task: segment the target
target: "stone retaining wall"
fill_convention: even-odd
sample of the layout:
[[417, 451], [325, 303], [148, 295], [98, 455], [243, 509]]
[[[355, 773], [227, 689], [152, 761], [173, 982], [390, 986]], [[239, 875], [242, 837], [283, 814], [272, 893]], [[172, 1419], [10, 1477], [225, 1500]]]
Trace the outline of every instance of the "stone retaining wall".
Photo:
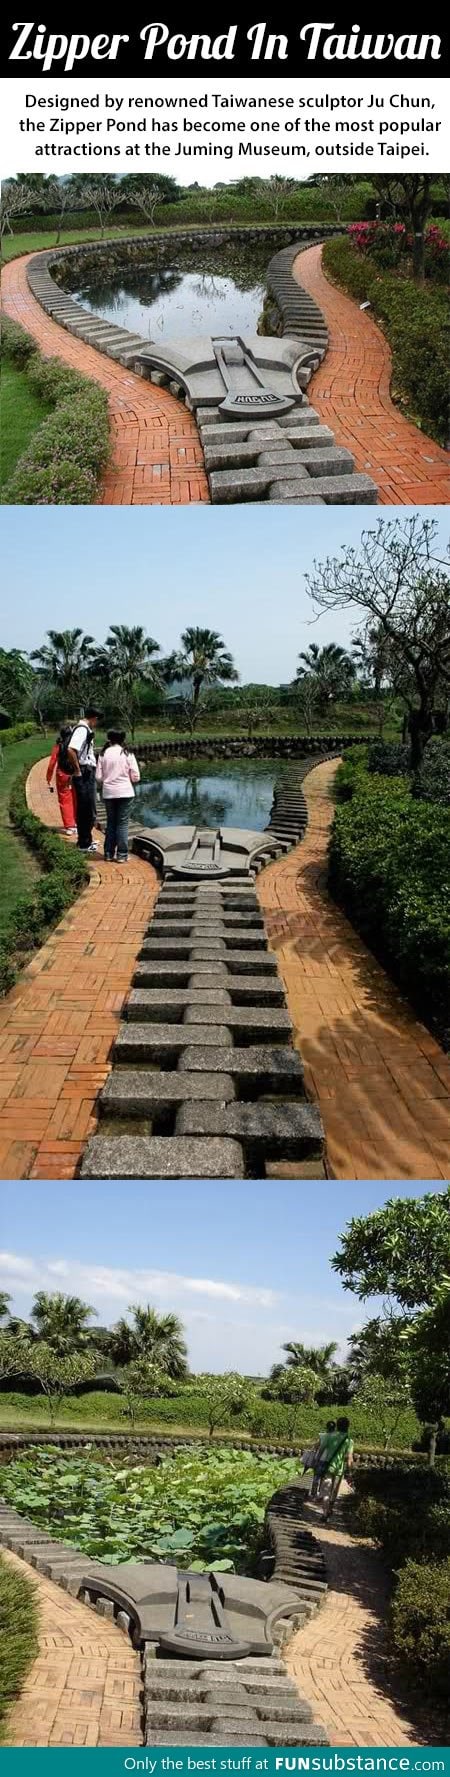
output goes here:
[[[219, 759], [257, 757], [298, 758], [320, 763], [327, 759], [338, 755], [350, 746], [367, 743], [367, 735], [352, 735], [301, 737], [289, 735], [270, 738], [262, 734], [246, 740], [240, 736], [232, 737], [206, 737], [199, 734], [189, 737], [180, 734], [179, 738], [159, 741], [150, 741], [138, 744], [139, 761], [144, 763], [172, 758], [180, 759], [205, 758]], [[312, 770], [312, 763], [307, 767]]]
[[[212, 1451], [220, 1445], [249, 1450], [256, 1455], [298, 1459], [299, 1448], [287, 1442], [245, 1440], [238, 1435], [222, 1433], [211, 1442], [205, 1428], [199, 1428], [198, 1437], [188, 1431], [174, 1435], [162, 1433], [134, 1434], [126, 1432], [97, 1433], [93, 1431], [26, 1431], [14, 1432], [0, 1431], [0, 1464], [6, 1463], [34, 1448], [52, 1448], [61, 1453], [83, 1451], [87, 1446], [100, 1454], [125, 1456], [154, 1465], [187, 1449], [195, 1451], [204, 1447]], [[388, 1469], [400, 1462], [406, 1466], [428, 1466], [427, 1452], [399, 1450], [389, 1452], [375, 1451], [361, 1447], [354, 1452], [354, 1468]]]

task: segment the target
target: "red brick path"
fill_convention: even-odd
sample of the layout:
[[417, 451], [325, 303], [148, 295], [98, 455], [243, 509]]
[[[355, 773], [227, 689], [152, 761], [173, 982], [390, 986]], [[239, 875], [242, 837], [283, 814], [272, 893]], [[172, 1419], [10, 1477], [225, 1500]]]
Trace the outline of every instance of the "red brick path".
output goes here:
[[278, 958], [310, 1094], [320, 1105], [326, 1135], [328, 1159], [332, 1177], [432, 1180], [450, 1177], [450, 1059], [424, 1026], [327, 893], [325, 879], [328, 839], [334, 808], [330, 792], [337, 762], [328, 762], [313, 769], [304, 782], [310, 820], [302, 843], [287, 857], [267, 867], [258, 879], [257, 890], [265, 915], [269, 938]]
[[314, 1705], [315, 1713], [327, 1728], [331, 1744], [341, 1746], [410, 1746], [430, 1743], [428, 1735], [422, 1740], [391, 1683], [389, 1647], [385, 1624], [388, 1601], [388, 1588], [381, 1558], [370, 1544], [356, 1540], [345, 1530], [345, 1517], [336, 1509], [336, 1525], [323, 1526], [319, 1509], [311, 1506], [305, 1510], [314, 1533], [322, 1544], [326, 1562], [329, 1591], [326, 1604], [308, 1624], [290, 1642], [286, 1656], [288, 1671], [295, 1680], [301, 1693]]
[[[135, 960], [159, 885], [153, 868], [132, 855], [127, 865], [106, 865], [100, 855], [91, 872], [90, 883], [24, 971], [18, 983], [0, 1005], [0, 1178], [73, 1178], [90, 1131], [95, 1126], [94, 1109], [98, 1093], [108, 1073], [110, 1051], [133, 974]], [[30, 807], [48, 825], [59, 825], [57, 799], [49, 795], [45, 779], [46, 759], [33, 766], [26, 788]]]
[[313, 246], [298, 255], [292, 270], [298, 281], [316, 299], [325, 315], [330, 335], [329, 349], [308, 390], [313, 404], [323, 420], [334, 430], [337, 443], [353, 452], [357, 469], [371, 475], [379, 490], [379, 502], [390, 504], [446, 504], [450, 502], [450, 463], [447, 453], [404, 417], [390, 399], [392, 359], [386, 339], [369, 314], [327, 280], [322, 269], [322, 246]]
[[[39, 1615], [39, 1651], [26, 1680], [20, 1697], [10, 1712], [5, 1743], [10, 1746], [139, 1746], [142, 1742], [140, 1691], [141, 1687], [140, 1660], [126, 1636], [109, 1619], [102, 1620], [88, 1607], [66, 1594], [49, 1580], [33, 1575]], [[31, 1577], [27, 1565], [10, 1552], [2, 1551], [2, 1558], [17, 1571]]]
[[210, 501], [201, 444], [193, 416], [176, 399], [73, 336], [47, 316], [30, 291], [25, 270], [32, 254], [10, 261], [2, 271], [3, 308], [33, 336], [44, 355], [57, 357], [99, 383], [108, 393], [112, 452], [101, 486], [99, 503], [130, 505], [170, 504], [179, 505]]

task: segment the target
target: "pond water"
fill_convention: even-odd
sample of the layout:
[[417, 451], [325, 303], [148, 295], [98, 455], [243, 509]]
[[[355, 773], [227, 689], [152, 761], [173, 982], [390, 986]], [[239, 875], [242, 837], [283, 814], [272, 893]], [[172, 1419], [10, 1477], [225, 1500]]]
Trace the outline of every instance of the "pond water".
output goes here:
[[108, 281], [87, 280], [72, 293], [90, 311], [154, 342], [184, 335], [255, 333], [264, 298], [264, 274], [271, 251], [266, 247], [248, 249], [232, 245], [201, 253], [185, 248], [174, 249], [173, 261], [157, 264], [157, 246], [154, 251], [151, 265], [131, 266], [112, 271]]
[[237, 760], [181, 762], [168, 766], [154, 767], [137, 788], [135, 814], [139, 822], [150, 827], [168, 825], [223, 826], [242, 827], [258, 831], [264, 830], [270, 817], [275, 782], [279, 783], [293, 768], [278, 759], [249, 758]]

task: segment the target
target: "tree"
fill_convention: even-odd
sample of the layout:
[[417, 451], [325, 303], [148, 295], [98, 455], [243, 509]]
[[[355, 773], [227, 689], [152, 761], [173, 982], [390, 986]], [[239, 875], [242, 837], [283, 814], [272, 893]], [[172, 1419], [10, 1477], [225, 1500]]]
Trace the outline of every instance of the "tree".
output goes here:
[[411, 1405], [411, 1390], [407, 1379], [394, 1381], [374, 1372], [368, 1374], [362, 1381], [359, 1388], [352, 1397], [352, 1407], [357, 1406], [372, 1414], [380, 1430], [385, 1451], [389, 1448], [398, 1429], [403, 1415]]
[[421, 1198], [390, 1198], [383, 1207], [364, 1217], [353, 1217], [341, 1238], [341, 1245], [331, 1261], [333, 1269], [341, 1276], [344, 1289], [354, 1291], [362, 1301], [375, 1294], [388, 1297], [404, 1311], [413, 1312], [431, 1305], [435, 1291], [449, 1267], [450, 1255], [450, 1185], [444, 1191], [428, 1194]]
[[38, 672], [44, 685], [56, 687], [61, 693], [68, 708], [81, 700], [82, 692], [94, 659], [94, 638], [79, 628], [59, 632], [52, 629], [47, 632], [48, 641], [39, 648], [32, 651], [30, 658], [37, 663]]
[[273, 716], [274, 704], [276, 700], [276, 694], [272, 688], [268, 686], [249, 685], [241, 690], [237, 695], [235, 706], [242, 720], [242, 724], [247, 738], [251, 740], [259, 728], [263, 727], [267, 728]]
[[252, 1392], [245, 1378], [234, 1372], [226, 1372], [221, 1374], [199, 1374], [193, 1380], [192, 1386], [196, 1394], [201, 1394], [206, 1406], [209, 1437], [211, 1441], [217, 1427], [228, 1428], [231, 1420], [238, 1417], [243, 1420], [251, 1404]]
[[13, 235], [12, 223], [14, 219], [27, 213], [33, 205], [25, 189], [22, 180], [17, 180], [10, 180], [2, 183], [0, 203], [0, 239], [2, 243], [5, 234]]
[[337, 223], [341, 223], [349, 191], [355, 186], [358, 176], [346, 174], [338, 174], [314, 175], [314, 186], [323, 188]]
[[[386, 1296], [392, 1317], [391, 1334], [396, 1381], [403, 1380], [397, 1342], [404, 1342], [405, 1360], [403, 1378], [409, 1378], [413, 1404], [422, 1422], [430, 1418], [430, 1463], [434, 1460], [437, 1432], [442, 1414], [450, 1409], [450, 1291], [448, 1275], [450, 1268], [450, 1185], [445, 1190], [417, 1199], [389, 1199], [384, 1206], [367, 1217], [352, 1218], [341, 1239], [341, 1245], [330, 1263], [341, 1276], [344, 1288], [352, 1290], [363, 1300], [371, 1295]], [[365, 1357], [370, 1369], [370, 1345], [374, 1364], [383, 1352], [383, 1343], [379, 1323], [374, 1322], [366, 1339]], [[384, 1344], [384, 1383], [387, 1388], [388, 1346]], [[364, 1334], [359, 1334], [360, 1350]]]
[[13, 723], [20, 717], [25, 709], [30, 707], [33, 679], [33, 672], [29, 662], [20, 650], [16, 649], [6, 650], [0, 647], [0, 703], [7, 711], [11, 718]]
[[355, 663], [345, 649], [335, 643], [330, 643], [323, 646], [313, 643], [308, 650], [302, 652], [299, 657], [300, 664], [297, 670], [297, 680], [300, 684], [312, 676], [315, 683], [317, 702], [323, 710], [331, 703], [348, 696], [356, 672]]
[[80, 182], [80, 189], [84, 206], [94, 210], [99, 222], [101, 238], [104, 237], [105, 227], [114, 211], [123, 201], [123, 193], [120, 182], [118, 183], [113, 175], [104, 174], [93, 181]]
[[297, 182], [292, 178], [281, 175], [274, 175], [267, 179], [258, 180], [258, 194], [277, 220], [284, 209], [288, 197], [295, 188]]
[[313, 674], [305, 674], [303, 678], [297, 678], [295, 685], [298, 709], [303, 719], [308, 737], [311, 734], [314, 718], [320, 698], [317, 681]]
[[375, 627], [384, 640], [394, 689], [403, 697], [408, 713], [412, 767], [415, 771], [420, 764], [425, 744], [432, 732], [436, 701], [442, 686], [450, 686], [450, 549], [439, 557], [434, 547], [437, 530], [436, 521], [422, 518], [416, 513], [404, 521], [378, 522], [376, 530], [362, 533], [360, 548], [343, 546], [339, 556], [314, 564], [313, 574], [305, 576], [308, 590], [317, 607], [328, 610], [355, 606], [366, 613], [367, 631]]
[[159, 1314], [149, 1303], [145, 1307], [139, 1304], [130, 1306], [129, 1312], [132, 1318], [132, 1325], [122, 1317], [112, 1331], [112, 1352], [115, 1362], [120, 1365], [126, 1365], [138, 1358], [145, 1357], [175, 1381], [184, 1381], [188, 1373], [186, 1344], [184, 1340], [182, 1323], [176, 1313]]
[[36, 1293], [31, 1311], [31, 1320], [36, 1330], [37, 1338], [43, 1342], [60, 1357], [85, 1349], [87, 1343], [91, 1337], [91, 1329], [87, 1323], [95, 1316], [97, 1311], [75, 1296], [65, 1295], [60, 1292], [51, 1293], [41, 1290]]
[[9, 1293], [4, 1291], [0, 1291], [0, 1320], [4, 1320], [9, 1313], [9, 1305], [12, 1299]]
[[413, 276], [420, 282], [424, 277], [425, 239], [425, 227], [432, 208], [433, 174], [373, 175], [372, 183], [379, 195], [399, 219], [405, 219], [411, 228], [413, 239], [412, 257], [413, 261]]
[[291, 1367], [285, 1366], [275, 1367], [277, 1373], [272, 1372], [268, 1387], [264, 1392], [266, 1398], [294, 1404], [313, 1404], [320, 1385], [317, 1372], [312, 1366], [291, 1360]]
[[336, 1341], [331, 1341], [319, 1347], [307, 1347], [302, 1341], [289, 1341], [282, 1345], [282, 1350], [287, 1353], [286, 1363], [275, 1365], [271, 1372], [271, 1379], [285, 1374], [287, 1369], [297, 1368], [302, 1365], [308, 1367], [322, 1383], [327, 1379], [338, 1347]]
[[22, 1368], [34, 1376], [39, 1383], [47, 1401], [52, 1426], [56, 1420], [63, 1398], [80, 1384], [93, 1380], [95, 1373], [95, 1356], [91, 1353], [83, 1353], [75, 1351], [66, 1355], [61, 1355], [53, 1348], [43, 1342], [37, 1341], [28, 1349], [26, 1365], [22, 1362]]
[[400, 1382], [406, 1378], [408, 1366], [404, 1338], [404, 1317], [385, 1310], [383, 1314], [366, 1322], [364, 1326], [349, 1337], [349, 1368], [354, 1384], [359, 1388], [364, 1384], [368, 1376], [375, 1374], [382, 1377], [386, 1382]]
[[166, 1372], [161, 1369], [144, 1356], [135, 1359], [125, 1367], [122, 1382], [122, 1390], [126, 1400], [127, 1410], [134, 1429], [138, 1413], [143, 1410], [143, 1403], [149, 1400], [173, 1395], [177, 1392], [176, 1385]]
[[194, 705], [198, 704], [202, 690], [208, 685], [237, 682], [239, 677], [234, 665], [231, 653], [227, 650], [220, 634], [207, 628], [189, 627], [182, 633], [180, 649], [167, 658], [164, 664], [164, 675], [167, 682], [189, 680], [192, 684], [192, 697]]
[[27, 1376], [35, 1378], [47, 1399], [52, 1425], [55, 1420], [63, 1397], [80, 1383], [92, 1380], [95, 1374], [95, 1360], [92, 1354], [76, 1352], [62, 1357], [45, 1342], [35, 1341], [29, 1343], [16, 1341], [12, 1335], [0, 1333], [0, 1377], [12, 1381]]
[[168, 202], [176, 202], [181, 194], [175, 179], [168, 175], [154, 175], [150, 181], [141, 175], [130, 175], [121, 180], [121, 187], [122, 199], [127, 201], [132, 208], [137, 208], [151, 225], [155, 227], [155, 219], [158, 208]]
[[140, 687], [144, 682], [159, 686], [160, 681], [153, 658], [160, 653], [159, 645], [151, 636], [147, 635], [143, 626], [111, 625], [104, 647], [95, 658], [94, 669], [101, 679], [105, 679], [116, 700], [124, 721], [129, 725], [133, 741], [140, 705]]

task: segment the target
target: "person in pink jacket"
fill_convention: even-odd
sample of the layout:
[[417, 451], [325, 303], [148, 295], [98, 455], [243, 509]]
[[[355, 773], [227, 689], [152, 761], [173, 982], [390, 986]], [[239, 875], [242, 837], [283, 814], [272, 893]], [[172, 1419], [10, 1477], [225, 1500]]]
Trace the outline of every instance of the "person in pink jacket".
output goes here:
[[126, 862], [128, 857], [128, 829], [131, 806], [134, 798], [134, 784], [140, 781], [140, 772], [135, 755], [127, 748], [125, 730], [112, 729], [108, 733], [107, 740], [98, 758], [96, 770], [96, 782], [100, 786], [106, 814], [106, 828], [104, 852], [105, 861]]

